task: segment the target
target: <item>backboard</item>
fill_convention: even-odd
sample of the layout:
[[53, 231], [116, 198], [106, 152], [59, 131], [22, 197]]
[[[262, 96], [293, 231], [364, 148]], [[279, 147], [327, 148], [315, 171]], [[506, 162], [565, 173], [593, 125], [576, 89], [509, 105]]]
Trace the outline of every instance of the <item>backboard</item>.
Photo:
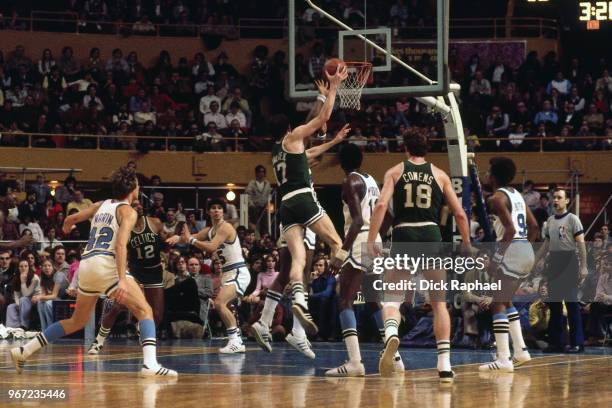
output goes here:
[[321, 0], [288, 0], [289, 74], [289, 96], [294, 99], [308, 99], [316, 97], [317, 93], [311, 85], [314, 79], [322, 74], [322, 65], [326, 59], [336, 57], [348, 61], [366, 61], [373, 63], [374, 81], [366, 85], [362, 92], [362, 98], [409, 96], [439, 96], [448, 94], [448, 20], [449, 0], [411, 0], [379, 1], [367, 0], [328, 2]]

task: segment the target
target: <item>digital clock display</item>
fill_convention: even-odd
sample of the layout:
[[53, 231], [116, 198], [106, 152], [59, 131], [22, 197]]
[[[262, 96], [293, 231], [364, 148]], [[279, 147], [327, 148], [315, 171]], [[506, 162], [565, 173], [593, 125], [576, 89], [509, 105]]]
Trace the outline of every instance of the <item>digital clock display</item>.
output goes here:
[[580, 13], [579, 20], [587, 22], [592, 20], [603, 21], [612, 21], [612, 1], [579, 1]]

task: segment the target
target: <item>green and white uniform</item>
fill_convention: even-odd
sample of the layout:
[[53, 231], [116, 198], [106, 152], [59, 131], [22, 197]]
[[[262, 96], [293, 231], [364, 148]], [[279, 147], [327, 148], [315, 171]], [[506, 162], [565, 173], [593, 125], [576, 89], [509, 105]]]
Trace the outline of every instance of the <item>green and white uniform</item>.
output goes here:
[[404, 168], [402, 173], [395, 185], [393, 196], [393, 204], [394, 216], [392, 242], [442, 242], [439, 226], [440, 214], [444, 202], [443, 193], [434, 176], [431, 163], [414, 164], [406, 159], [403, 163]]
[[272, 162], [278, 186], [278, 190], [282, 198], [279, 213], [283, 232], [296, 225], [307, 227], [321, 218], [326, 213], [318, 202], [313, 185], [310, 170], [305, 152], [299, 153], [289, 153], [283, 147], [281, 140], [274, 145], [272, 152]]

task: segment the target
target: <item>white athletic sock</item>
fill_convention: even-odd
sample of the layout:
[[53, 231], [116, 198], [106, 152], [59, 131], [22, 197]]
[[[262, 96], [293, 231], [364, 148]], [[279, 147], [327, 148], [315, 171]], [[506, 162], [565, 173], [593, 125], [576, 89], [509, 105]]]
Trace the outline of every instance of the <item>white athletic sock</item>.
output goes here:
[[349, 362], [354, 363], [352, 362], [361, 363], [361, 357], [357, 333], [356, 329], [345, 329], [342, 333], [347, 350], [348, 354]]
[[296, 281], [291, 284], [292, 290], [292, 299], [293, 303], [298, 304], [302, 306], [307, 308], [307, 304], [305, 298], [304, 290], [304, 286], [302, 282]]
[[390, 319], [385, 320], [384, 326], [385, 334], [385, 342], [392, 336], [398, 336], [398, 329], [399, 325], [398, 321], [392, 318], [388, 318]]
[[522, 353], [526, 346], [523, 338], [522, 331], [520, 323], [520, 318], [518, 312], [514, 311], [507, 314], [508, 319], [509, 323], [509, 330], [513, 345], [513, 349], [515, 354]]
[[493, 329], [496, 342], [497, 346], [497, 357], [499, 361], [505, 362], [509, 361], [510, 355], [508, 334], [509, 330], [509, 324], [508, 319], [505, 315], [499, 314], [495, 314], [493, 321]]
[[156, 338], [149, 338], [145, 339], [141, 342], [143, 353], [143, 363], [149, 368], [154, 368], [159, 365], [156, 358]]
[[96, 340], [97, 343], [102, 346], [109, 335], [111, 330], [110, 328], [106, 328], [102, 326], [101, 325], [97, 335]]
[[300, 322], [299, 319], [298, 319], [294, 317], [293, 320], [292, 334], [296, 337], [300, 338], [304, 338], [307, 336], [306, 335], [305, 331]]
[[260, 320], [263, 323], [268, 327], [270, 327], [272, 323], [276, 307], [280, 300], [282, 296], [282, 294], [275, 292], [271, 290], [268, 290], [264, 304], [264, 306]]
[[48, 344], [45, 337], [42, 333], [38, 333], [38, 334], [22, 347], [22, 352], [24, 357], [27, 358]]
[[438, 371], [451, 371], [450, 354], [450, 340], [438, 340], [437, 343], [437, 367]]
[[240, 330], [238, 327], [234, 326], [235, 327], [231, 327], [227, 328], [227, 332], [229, 340], [232, 341], [237, 341], [241, 342], [242, 341], [240, 335]]

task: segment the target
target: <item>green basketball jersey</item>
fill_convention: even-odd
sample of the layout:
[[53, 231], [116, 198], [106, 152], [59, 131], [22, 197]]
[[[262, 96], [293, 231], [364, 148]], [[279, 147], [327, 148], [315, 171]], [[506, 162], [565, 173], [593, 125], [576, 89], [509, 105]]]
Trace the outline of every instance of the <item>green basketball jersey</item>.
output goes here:
[[281, 197], [293, 191], [304, 188], [312, 188], [312, 182], [311, 173], [305, 151], [302, 153], [289, 153], [282, 148], [282, 140], [274, 145], [272, 151], [272, 162], [276, 179]]
[[440, 219], [440, 213], [443, 203], [443, 193], [434, 177], [431, 163], [415, 164], [407, 160], [403, 161], [404, 169], [394, 188], [393, 200], [394, 220], [393, 226], [404, 223], [409, 223], [432, 222], [439, 225]]

